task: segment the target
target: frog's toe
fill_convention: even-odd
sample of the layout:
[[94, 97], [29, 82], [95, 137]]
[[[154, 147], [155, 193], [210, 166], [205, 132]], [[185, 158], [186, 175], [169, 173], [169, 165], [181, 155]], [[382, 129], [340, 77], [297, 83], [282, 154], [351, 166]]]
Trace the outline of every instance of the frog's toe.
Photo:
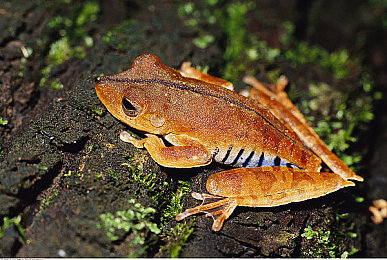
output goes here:
[[195, 198], [203, 201], [201, 205], [194, 208], [190, 208], [176, 216], [177, 221], [181, 220], [191, 215], [203, 212], [206, 213], [206, 217], [212, 217], [214, 221], [212, 228], [212, 230], [217, 231], [221, 229], [224, 222], [232, 213], [237, 206], [237, 201], [233, 198], [226, 198], [203, 193], [204, 194], [193, 192], [192, 195]]
[[120, 138], [122, 141], [131, 143], [133, 140], [137, 140], [135, 138], [131, 136], [128, 132], [124, 131], [123, 130], [120, 134]]
[[193, 213], [187, 212], [187, 210], [177, 215], [175, 218], [177, 221], [183, 220], [185, 218], [193, 214], [195, 213]]

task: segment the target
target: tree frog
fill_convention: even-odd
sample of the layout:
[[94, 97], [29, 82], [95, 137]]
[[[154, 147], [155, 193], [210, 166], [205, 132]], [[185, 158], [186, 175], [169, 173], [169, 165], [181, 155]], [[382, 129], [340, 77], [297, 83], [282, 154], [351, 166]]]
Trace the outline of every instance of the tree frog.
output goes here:
[[[95, 89], [99, 98], [111, 114], [131, 127], [145, 132], [147, 137], [138, 140], [125, 131], [120, 134], [121, 141], [132, 143], [136, 148], [145, 148], [156, 162], [166, 167], [183, 168], [205, 166], [213, 161], [237, 167], [237, 168], [215, 174], [208, 179], [206, 187], [210, 194], [192, 193], [194, 197], [203, 201], [202, 205], [179, 214], [175, 219], [179, 220], [196, 213], [205, 212], [214, 218], [213, 230], [218, 231], [237, 206], [275, 206], [317, 197], [354, 184], [350, 179], [360, 181], [364, 180], [352, 171], [328, 149], [287, 97], [283, 89], [287, 79], [282, 78], [277, 86], [265, 86], [254, 78], [246, 76], [245, 81], [253, 86], [249, 97], [239, 94], [233, 90], [233, 85], [229, 82], [196, 70], [185, 61], [179, 71], [165, 65], [153, 54], [142, 54], [136, 58], [130, 68], [118, 74], [100, 77]], [[332, 169], [333, 173], [320, 173], [322, 160]]]

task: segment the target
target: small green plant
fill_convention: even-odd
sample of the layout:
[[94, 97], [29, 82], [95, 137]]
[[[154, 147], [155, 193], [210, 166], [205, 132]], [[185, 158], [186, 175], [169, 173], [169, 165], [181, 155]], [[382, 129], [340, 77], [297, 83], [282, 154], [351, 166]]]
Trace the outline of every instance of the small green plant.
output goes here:
[[19, 216], [12, 218], [4, 217], [3, 220], [3, 224], [0, 228], [0, 240], [4, 235], [4, 230], [14, 226], [19, 234], [22, 238], [25, 243], [26, 241], [26, 244], [29, 244], [30, 242], [27, 237], [25, 233], [25, 231], [21, 224], [21, 217], [19, 214]]
[[171, 258], [175, 258], [179, 257], [179, 254], [182, 248], [186, 243], [187, 240], [194, 230], [192, 226], [193, 226], [194, 220], [190, 221], [192, 222], [179, 223], [170, 231], [166, 231], [167, 237], [167, 243], [166, 245], [161, 247], [162, 250], [167, 250]]
[[204, 34], [194, 39], [193, 42], [198, 48], [205, 49], [212, 43], [215, 41], [215, 37], [212, 35], [208, 34]]
[[42, 170], [46, 170], [49, 168], [47, 166], [41, 165], [35, 165], [36, 168]]
[[182, 212], [183, 208], [182, 199], [183, 195], [184, 195], [190, 192], [191, 188], [190, 187], [190, 182], [186, 181], [179, 180], [178, 182], [181, 186], [177, 189], [176, 193], [172, 193], [172, 197], [168, 204], [166, 205], [165, 209], [162, 213], [161, 219], [163, 223], [164, 222], [174, 218], [176, 216], [180, 213]]
[[193, 29], [197, 31], [198, 36], [193, 39], [193, 44], [199, 48], [204, 49], [208, 47], [215, 41], [215, 37], [207, 32], [201, 29], [201, 26], [198, 26], [202, 23], [213, 25], [217, 20], [217, 19], [212, 10], [212, 7], [217, 4], [217, 1], [205, 1], [201, 3], [203, 4], [204, 10], [200, 11], [195, 5], [195, 3], [191, 2], [186, 2], [181, 4], [178, 8], [177, 13], [179, 17], [186, 17], [185, 23]]
[[132, 208], [127, 210], [118, 211], [114, 214], [110, 213], [102, 214], [100, 216], [101, 222], [97, 224], [97, 227], [104, 230], [111, 241], [115, 241], [121, 239], [129, 234], [133, 234], [133, 238], [129, 244], [131, 246], [137, 246], [142, 245], [142, 252], [136, 252], [135, 256], [136, 255], [140, 255], [146, 250], [147, 246], [145, 243], [145, 235], [146, 231], [148, 231], [155, 234], [159, 234], [161, 231], [156, 224], [145, 219], [151, 215], [155, 214], [156, 210], [150, 206], [146, 208], [139, 203], [136, 203], [135, 199], [130, 199], [128, 203], [132, 204]]
[[116, 173], [112, 170], [109, 170], [106, 172], [110, 175], [109, 176], [116, 180], [118, 180], [120, 178], [120, 174]]
[[92, 107], [92, 112], [93, 112], [99, 116], [101, 116], [102, 115], [104, 110], [100, 107], [94, 107], [93, 109]]
[[0, 118], [0, 125], [4, 125], [8, 124], [8, 120], [6, 120], [1, 117]]
[[128, 166], [131, 170], [132, 172], [132, 176], [135, 181], [141, 185], [142, 185], [148, 189], [152, 189], [155, 185], [156, 183], [155, 181], [157, 176], [156, 175], [156, 174], [151, 171], [149, 172], [151, 173], [145, 173], [143, 169], [142, 164], [136, 167], [132, 165], [129, 163], [123, 163], [122, 165]]
[[44, 211], [46, 207], [52, 203], [58, 195], [59, 194], [59, 190], [55, 190], [51, 197], [47, 198], [42, 200], [40, 207], [40, 211]]
[[282, 25], [286, 32], [282, 38], [282, 43], [284, 46], [284, 58], [290, 61], [293, 66], [300, 66], [308, 64], [318, 64], [324, 68], [331, 70], [335, 74], [336, 78], [340, 79], [344, 78], [349, 75], [349, 66], [352, 61], [347, 50], [341, 50], [333, 52], [329, 52], [325, 49], [321, 47], [314, 45], [309, 45], [308, 43], [296, 41], [293, 36], [294, 32], [294, 25], [289, 22], [287, 22]]

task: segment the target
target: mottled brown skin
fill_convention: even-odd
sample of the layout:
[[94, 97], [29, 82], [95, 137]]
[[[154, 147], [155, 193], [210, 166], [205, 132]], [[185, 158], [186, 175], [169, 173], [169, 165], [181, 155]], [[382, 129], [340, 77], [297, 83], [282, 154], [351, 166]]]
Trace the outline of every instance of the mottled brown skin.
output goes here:
[[[254, 167], [255, 168], [240, 168], [219, 173], [210, 177], [207, 183], [207, 190], [213, 195], [193, 193], [194, 198], [203, 200], [202, 205], [179, 214], [175, 219], [180, 220], [190, 215], [205, 211], [214, 218], [213, 230], [218, 231], [237, 205], [250, 206], [275, 206], [322, 196], [346, 186], [354, 185], [349, 179], [363, 180], [347, 168], [345, 173], [320, 173], [321, 163], [320, 157], [332, 152], [322, 143], [310, 141], [309, 136], [317, 136], [301, 115], [294, 112], [295, 107], [284, 98], [285, 92], [270, 94], [269, 90], [263, 91], [264, 99], [258, 102], [259, 97], [253, 93], [253, 98], [244, 97], [233, 91], [231, 83], [193, 69], [188, 63], [184, 63], [180, 72], [162, 64], [158, 58], [151, 54], [143, 54], [135, 59], [131, 68], [118, 74], [110, 76], [102, 76], [96, 87], [97, 95], [109, 111], [117, 118], [132, 127], [146, 132], [147, 137], [140, 140], [135, 139], [126, 132], [121, 132], [120, 139], [131, 143], [139, 148], [146, 148], [155, 161], [166, 167], [194, 167], [208, 164], [213, 160], [236, 166]], [[267, 164], [293, 166], [304, 170], [278, 166], [272, 167], [255, 167], [262, 165], [263, 160]], [[276, 101], [274, 105], [267, 104], [270, 97]], [[165, 146], [161, 136], [173, 146]], [[310, 150], [304, 143], [319, 148]], [[309, 132], [301, 131], [304, 126]]]

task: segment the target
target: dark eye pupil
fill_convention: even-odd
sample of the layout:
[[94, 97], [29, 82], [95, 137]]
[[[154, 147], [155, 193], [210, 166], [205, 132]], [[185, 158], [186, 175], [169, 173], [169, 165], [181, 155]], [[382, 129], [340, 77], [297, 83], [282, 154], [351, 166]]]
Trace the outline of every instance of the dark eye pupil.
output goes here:
[[126, 98], [124, 98], [122, 102], [122, 106], [125, 114], [131, 117], [136, 117], [139, 113], [138, 109]]

